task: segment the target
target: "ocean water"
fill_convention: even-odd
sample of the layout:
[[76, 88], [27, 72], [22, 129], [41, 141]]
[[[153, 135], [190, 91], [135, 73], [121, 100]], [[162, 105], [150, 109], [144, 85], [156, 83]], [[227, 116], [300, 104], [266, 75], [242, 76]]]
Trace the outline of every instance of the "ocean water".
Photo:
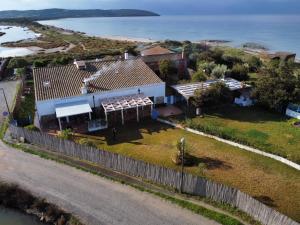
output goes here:
[[231, 41], [233, 46], [239, 46], [246, 42], [254, 42], [264, 45], [273, 51], [289, 51], [297, 53], [300, 57], [300, 15], [212, 15], [208, 16], [171, 16], [151, 17], [111, 18], [75, 18], [43, 21], [39, 21], [40, 23], [83, 32], [89, 35], [98, 36], [117, 36], [133, 38], [143, 38], [157, 40], [163, 40], [167, 39], [178, 40], [188, 40], [195, 41], [213, 39]]
[[[0, 44], [5, 42], [9, 42], [22, 40], [25, 39], [36, 38], [37, 36], [38, 35], [31, 31], [26, 28], [18, 27], [14, 26], [8, 29], [7, 30], [8, 26], [0, 26], [0, 32], [4, 32], [6, 34], [0, 37]], [[20, 56], [32, 54], [33, 52], [26, 48], [13, 48], [1, 47], [0, 45], [0, 57]]]

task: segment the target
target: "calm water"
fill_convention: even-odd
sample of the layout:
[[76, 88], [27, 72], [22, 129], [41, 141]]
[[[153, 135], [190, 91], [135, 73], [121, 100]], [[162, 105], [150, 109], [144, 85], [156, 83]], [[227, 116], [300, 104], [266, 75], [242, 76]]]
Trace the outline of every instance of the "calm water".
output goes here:
[[36, 219], [32, 217], [21, 213], [13, 210], [5, 209], [0, 207], [0, 225], [44, 225], [41, 223]]
[[295, 52], [300, 56], [300, 15], [286, 16], [275, 15], [273, 16], [257, 16], [253, 15], [249, 16], [242, 16], [172, 16], [125, 18], [78, 18], [43, 21], [41, 23], [60, 27], [77, 31], [81, 31], [94, 36], [120, 36], [134, 38], [145, 38], [157, 40], [171, 39], [178, 40], [189, 40], [194, 41], [210, 39], [225, 40], [232, 41], [233, 46], [238, 46], [246, 42], [256, 42], [264, 45], [272, 50], [290, 51]]
[[[34, 32], [30, 31], [29, 32], [27, 28], [17, 27], [13, 27], [9, 29], [5, 29], [8, 27], [6, 26], [0, 26], [0, 32], [2, 32], [6, 33], [6, 34], [0, 37], [0, 44], [6, 42], [18, 41], [20, 40], [32, 38], [36, 38], [36, 34]], [[28, 49], [24, 48], [11, 48], [1, 47], [0, 45], [0, 57], [19, 56], [27, 55], [33, 53], [33, 52]]]

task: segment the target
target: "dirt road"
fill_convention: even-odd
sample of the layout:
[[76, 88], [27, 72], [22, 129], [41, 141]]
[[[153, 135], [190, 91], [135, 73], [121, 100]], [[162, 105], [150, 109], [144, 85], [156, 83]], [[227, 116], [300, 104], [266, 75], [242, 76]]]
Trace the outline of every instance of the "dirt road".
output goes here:
[[131, 187], [80, 171], [74, 168], [51, 161], [10, 148], [0, 142], [0, 180], [16, 183], [37, 195], [46, 199], [51, 202], [80, 217], [82, 221], [92, 225], [171, 225], [187, 225], [191, 224], [204, 225], [216, 225], [217, 223], [183, 209], [150, 194], [141, 192]]

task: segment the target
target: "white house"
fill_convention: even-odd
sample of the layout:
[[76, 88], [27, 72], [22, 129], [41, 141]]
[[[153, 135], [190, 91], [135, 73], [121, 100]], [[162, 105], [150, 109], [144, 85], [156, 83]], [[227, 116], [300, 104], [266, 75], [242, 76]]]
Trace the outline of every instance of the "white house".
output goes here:
[[115, 113], [118, 118], [120, 115], [123, 124], [126, 119], [126, 111], [129, 117], [133, 109], [138, 120], [143, 114], [145, 109], [153, 109], [153, 104], [159, 104], [164, 102], [166, 84], [140, 59], [127, 59], [116, 61], [101, 60], [89, 61], [75, 61], [74, 64], [63, 66], [36, 68], [33, 71], [37, 113], [41, 123], [44, 118], [55, 117], [58, 119], [60, 129], [62, 129], [62, 123], [69, 123], [71, 117], [86, 114], [91, 120], [91, 113], [96, 109], [100, 109], [104, 112], [106, 121], [107, 122], [109, 114]]

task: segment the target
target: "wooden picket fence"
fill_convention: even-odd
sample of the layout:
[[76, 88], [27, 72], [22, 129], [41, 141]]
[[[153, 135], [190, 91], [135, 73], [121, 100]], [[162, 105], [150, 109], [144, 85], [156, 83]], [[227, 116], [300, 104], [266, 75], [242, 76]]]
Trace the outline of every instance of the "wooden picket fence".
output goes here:
[[23, 128], [10, 125], [10, 131], [13, 138], [20, 139], [22, 136], [28, 142], [42, 147], [49, 151], [57, 152], [64, 155], [92, 162], [100, 165], [103, 167], [123, 173], [131, 176], [138, 177], [151, 181], [158, 184], [168, 186], [179, 190], [182, 188], [183, 192], [190, 194], [212, 199], [218, 202], [226, 203], [243, 211], [265, 225], [299, 225], [299, 224], [286, 216], [265, 205], [248, 195], [236, 189], [200, 177], [185, 173], [183, 175], [183, 183], [181, 184], [182, 178], [180, 172], [167, 168], [137, 160], [118, 154], [83, 145], [67, 140], [60, 139], [45, 133], [30, 131]]

